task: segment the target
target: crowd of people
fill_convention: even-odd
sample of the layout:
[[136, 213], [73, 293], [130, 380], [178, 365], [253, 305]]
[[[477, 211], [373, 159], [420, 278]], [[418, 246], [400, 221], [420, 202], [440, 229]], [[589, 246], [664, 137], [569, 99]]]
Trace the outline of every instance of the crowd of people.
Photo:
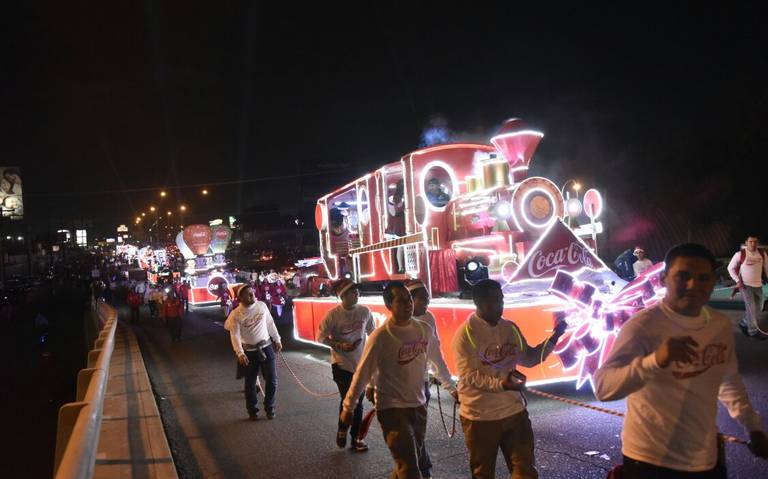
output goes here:
[[[333, 284], [341, 304], [329, 311], [319, 327], [316, 340], [331, 347], [331, 371], [340, 395], [338, 426], [334, 436], [337, 447], [347, 447], [360, 453], [369, 449], [364, 440], [363, 397], [368, 397], [375, 405], [375, 412], [394, 463], [393, 478], [431, 478], [431, 465], [425, 439], [429, 393], [428, 371], [432, 370], [439, 384], [457, 400], [473, 478], [494, 478], [497, 455], [500, 450], [512, 478], [536, 478], [533, 429], [526, 409], [525, 376], [518, 371], [519, 366], [530, 368], [547, 359], [567, 327], [562, 320], [554, 326], [551, 336], [540, 344], [530, 347], [513, 318], [504, 318], [504, 298], [500, 284], [492, 280], [481, 280], [472, 289], [475, 312], [458, 329], [451, 344], [457, 359], [458, 381], [452, 380], [441, 354], [434, 319], [429, 310], [429, 291], [421, 281], [391, 282], [383, 290], [383, 300], [390, 316], [376, 328], [370, 310], [359, 303], [358, 285], [346, 278]], [[738, 370], [730, 319], [706, 306], [715, 285], [715, 258], [709, 250], [697, 244], [681, 244], [667, 251], [663, 279], [667, 294], [659, 304], [645, 308], [623, 326], [608, 358], [596, 374], [596, 396], [603, 401], [627, 398], [627, 411], [622, 438], [623, 463], [611, 473], [620, 478], [726, 478], [726, 473], [715, 419], [718, 399], [749, 434], [751, 451], [759, 457], [768, 458], [768, 437], [763, 431], [762, 420], [752, 406]], [[267, 419], [276, 417], [276, 357], [283, 344], [267, 306], [257, 299], [254, 285], [246, 285], [236, 292], [241, 304], [230, 313], [225, 324], [238, 362], [245, 368], [245, 406], [250, 419], [258, 420], [257, 378], [260, 370], [266, 380], [265, 407]], [[746, 253], [734, 256], [740, 267], [735, 270], [739, 289], [762, 287], [752, 276], [768, 271], [765, 252], [756, 250], [748, 239]], [[748, 334], [756, 313], [749, 308], [742, 326]], [[746, 302], [763, 303], [758, 293], [744, 295]], [[639, 261], [644, 260], [644, 250], [635, 251]]]

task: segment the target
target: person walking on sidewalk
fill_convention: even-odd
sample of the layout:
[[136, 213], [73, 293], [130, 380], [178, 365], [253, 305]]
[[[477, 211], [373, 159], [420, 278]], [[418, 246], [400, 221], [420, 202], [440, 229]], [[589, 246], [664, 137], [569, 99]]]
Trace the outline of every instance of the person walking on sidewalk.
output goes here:
[[272, 420], [275, 416], [275, 399], [278, 382], [276, 363], [276, 355], [282, 350], [281, 339], [269, 310], [266, 304], [256, 300], [253, 287], [249, 285], [244, 285], [238, 290], [239, 306], [231, 312], [225, 322], [224, 328], [230, 332], [231, 344], [240, 364], [246, 367], [245, 376], [245, 396], [246, 408], [249, 418], [254, 421], [258, 419], [258, 398], [256, 387], [258, 377], [260, 370], [265, 380], [265, 390], [264, 405], [267, 418]]
[[768, 339], [766, 335], [761, 333], [756, 320], [763, 307], [764, 299], [762, 287], [764, 274], [768, 277], [768, 255], [764, 249], [758, 247], [758, 237], [750, 235], [746, 238], [745, 248], [734, 254], [728, 266], [728, 272], [737, 285], [738, 290], [742, 293], [745, 309], [745, 317], [738, 323], [743, 334], [757, 339]]
[[[343, 407], [343, 401], [350, 387], [354, 373], [359, 361], [366, 342], [366, 337], [373, 332], [375, 325], [370, 311], [367, 307], [357, 304], [359, 297], [358, 285], [349, 279], [343, 279], [336, 282], [333, 289], [337, 296], [341, 299], [342, 303], [329, 311], [321, 323], [317, 335], [317, 341], [325, 344], [331, 347], [331, 365], [333, 378], [337, 385], [341, 399], [339, 407], [340, 414]], [[368, 447], [364, 441], [358, 437], [363, 415], [363, 398], [361, 394], [354, 408], [351, 430], [351, 449], [358, 452], [366, 451]], [[336, 441], [338, 448], [345, 448], [347, 439], [347, 428], [339, 421]]]
[[[440, 371], [441, 377], [450, 377], [450, 373], [441, 352], [439, 337], [437, 333], [436, 322], [434, 315], [427, 309], [430, 301], [430, 295], [424, 283], [419, 280], [410, 280], [405, 282], [405, 286], [411, 293], [414, 305], [413, 319], [422, 321], [429, 325], [434, 333], [435, 346], [439, 354], [434, 362], [430, 361], [432, 371]], [[423, 478], [431, 478], [433, 464], [426, 448], [426, 441], [424, 441], [421, 452], [419, 468]], [[430, 375], [428, 370], [425, 379], [425, 389], [424, 389], [427, 407], [431, 398], [430, 385]]]
[[453, 339], [459, 377], [458, 386], [460, 405], [460, 417], [470, 458], [471, 478], [494, 479], [497, 454], [500, 448], [512, 479], [538, 479], [534, 456], [534, 439], [524, 394], [525, 377], [516, 370], [518, 365], [530, 368], [539, 364], [551, 353], [566, 327], [564, 320], [556, 324], [552, 335], [545, 341], [535, 347], [529, 346], [516, 324], [502, 317], [504, 312], [504, 298], [500, 283], [486, 278], [473, 286], [472, 295], [476, 310], [458, 329]]
[[[391, 316], [370, 335], [344, 401], [341, 420], [344, 425], [352, 424], [355, 407], [363, 390], [375, 376], [375, 395], [376, 413], [387, 445], [395, 463], [395, 468], [391, 475], [392, 479], [421, 479], [419, 465], [426, 428], [426, 399], [424, 393], [424, 381], [428, 361], [438, 361], [434, 332], [426, 323], [412, 318], [413, 304], [410, 292], [401, 282], [390, 282], [383, 291], [383, 300]], [[444, 377], [438, 370], [438, 377], [443, 387], [455, 397], [455, 386], [450, 376]]]
[[768, 438], [763, 431], [761, 419], [752, 406], [739, 373], [731, 323], [728, 317], [705, 306], [715, 286], [715, 257], [706, 247], [696, 244], [681, 244], [670, 249], [666, 254], [663, 280], [667, 293], [660, 303], [639, 312], [623, 325], [606, 361], [595, 373], [595, 395], [601, 402], [627, 398], [627, 409], [622, 432], [623, 463], [620, 474], [623, 479], [643, 479], [652, 477], [725, 479], [727, 475], [724, 459], [719, 448], [716, 419], [718, 398], [732, 416], [749, 431], [752, 453], [764, 458], [768, 457]]

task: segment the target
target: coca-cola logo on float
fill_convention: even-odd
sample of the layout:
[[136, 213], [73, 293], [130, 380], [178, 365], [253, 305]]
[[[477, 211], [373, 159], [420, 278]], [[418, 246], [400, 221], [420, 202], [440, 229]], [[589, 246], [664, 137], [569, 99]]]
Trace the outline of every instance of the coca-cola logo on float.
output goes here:
[[554, 222], [534, 249], [528, 253], [526, 258], [516, 272], [514, 276], [510, 281], [525, 279], [536, 279], [552, 277], [559, 270], [570, 272], [575, 272], [583, 268], [587, 268], [595, 270], [606, 268], [605, 264], [582, 242], [574, 234], [563, 222], [558, 220]]
[[528, 266], [528, 272], [531, 278], [537, 278], [542, 276], [551, 271], [555, 271], [559, 269], [564, 269], [563, 266], [572, 265], [570, 266], [578, 265], [587, 267], [593, 269], [597, 267], [592, 260], [591, 254], [587, 248], [577, 243], [570, 243], [569, 246], [553, 251], [546, 253], [540, 250], [535, 251], [531, 256]]

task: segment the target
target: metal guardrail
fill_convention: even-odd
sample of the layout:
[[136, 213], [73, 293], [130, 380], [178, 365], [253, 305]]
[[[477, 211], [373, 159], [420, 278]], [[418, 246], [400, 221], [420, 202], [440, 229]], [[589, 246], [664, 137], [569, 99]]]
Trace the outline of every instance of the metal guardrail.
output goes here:
[[77, 383], [76, 401], [62, 406], [59, 411], [54, 466], [54, 478], [59, 479], [90, 479], [93, 474], [102, 419], [104, 398], [107, 384], [108, 370], [114, 346], [114, 341], [117, 324], [117, 313], [115, 309], [100, 300], [95, 300], [93, 304], [95, 312], [102, 326], [93, 348], [88, 354], [87, 367], [78, 372]]

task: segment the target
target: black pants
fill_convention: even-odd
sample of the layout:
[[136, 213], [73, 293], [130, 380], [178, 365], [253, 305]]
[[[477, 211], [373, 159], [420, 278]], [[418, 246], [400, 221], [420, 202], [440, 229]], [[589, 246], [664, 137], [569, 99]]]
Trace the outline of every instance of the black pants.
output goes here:
[[[337, 364], [332, 364], [332, 372], [333, 380], [336, 382], [341, 398], [339, 409], [339, 414], [341, 414], [344, 400], [351, 385], [353, 373], [340, 368]], [[357, 402], [353, 415], [353, 420], [350, 433], [351, 433], [352, 438], [357, 438], [363, 416], [363, 394], [361, 394]], [[338, 429], [343, 429], [343, 425], [339, 419]]]
[[140, 318], [140, 313], [138, 305], [137, 307], [132, 307], [130, 308], [131, 316], [131, 322], [134, 323], [138, 323]]
[[181, 338], [182, 320], [179, 316], [176, 318], [166, 318], [166, 325], [172, 340], [178, 340]]
[[189, 310], [189, 300], [184, 298], [182, 298], [181, 301], [181, 303], [184, 308], [185, 312], [188, 312]]
[[[431, 471], [433, 466], [430, 457], [426, 448], [426, 441], [424, 441], [422, 445], [421, 452], [419, 456], [419, 469], [421, 472], [423, 477], [432, 477]], [[428, 406], [431, 398], [430, 383], [429, 381], [425, 381], [425, 393], [426, 401], [425, 405], [428, 411]]]
[[650, 464], [627, 457], [623, 455], [623, 464], [620, 477], [622, 479], [727, 479], [727, 472], [723, 461], [719, 461], [715, 468], [708, 471], [694, 472], [679, 471]]

